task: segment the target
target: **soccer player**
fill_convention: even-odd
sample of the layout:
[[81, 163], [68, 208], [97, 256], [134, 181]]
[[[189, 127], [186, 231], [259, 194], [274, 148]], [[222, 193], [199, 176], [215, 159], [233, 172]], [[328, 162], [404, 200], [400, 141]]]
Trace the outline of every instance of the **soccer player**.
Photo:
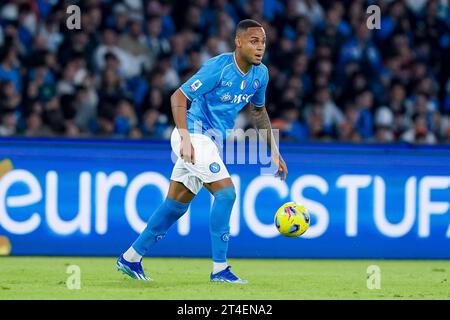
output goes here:
[[[258, 130], [265, 129], [267, 145], [271, 151], [271, 157], [277, 169], [276, 175], [284, 181], [288, 172], [286, 165], [277, 148], [265, 106], [265, 93], [269, 78], [267, 67], [261, 62], [265, 51], [266, 37], [263, 27], [256, 21], [247, 19], [240, 22], [237, 26], [235, 40], [235, 52], [225, 53], [210, 59], [202, 66], [200, 70], [171, 95], [171, 107], [176, 126], [171, 137], [171, 148], [178, 157], [172, 173], [167, 197], [158, 209], [149, 218], [147, 226], [130, 248], [120, 256], [116, 263], [118, 269], [133, 278], [141, 280], [151, 280], [145, 274], [141, 265], [142, 257], [159, 241], [163, 238], [168, 230], [187, 210], [191, 201], [203, 186], [215, 197], [210, 217], [210, 234], [212, 245], [213, 269], [209, 279], [215, 282], [248, 283], [232, 273], [226, 259], [229, 239], [229, 221], [236, 195], [231, 178], [220, 156], [219, 150], [208, 132], [213, 130], [215, 139], [220, 135], [224, 140], [233, 129], [236, 116], [241, 109], [249, 104], [254, 122]], [[187, 111], [187, 100], [191, 100], [191, 107]]]

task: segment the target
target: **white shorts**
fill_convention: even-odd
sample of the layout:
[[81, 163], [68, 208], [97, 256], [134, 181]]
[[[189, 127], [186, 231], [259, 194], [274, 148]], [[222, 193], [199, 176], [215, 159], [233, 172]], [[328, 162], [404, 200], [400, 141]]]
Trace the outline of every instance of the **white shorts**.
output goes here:
[[180, 158], [180, 146], [181, 138], [177, 129], [175, 128], [172, 133], [171, 138], [171, 146], [173, 151], [177, 156], [178, 158], [176, 162], [170, 179], [184, 184], [189, 190], [195, 194], [197, 194], [203, 186], [203, 183], [209, 183], [229, 178], [231, 178], [220, 156], [219, 150], [216, 144], [206, 135], [191, 133], [190, 135], [195, 155], [195, 164], [189, 163]]

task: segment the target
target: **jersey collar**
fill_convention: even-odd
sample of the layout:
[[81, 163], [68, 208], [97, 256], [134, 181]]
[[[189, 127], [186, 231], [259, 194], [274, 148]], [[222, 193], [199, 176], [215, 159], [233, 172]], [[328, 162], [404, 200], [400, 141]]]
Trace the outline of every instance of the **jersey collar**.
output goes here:
[[235, 52], [233, 52], [233, 61], [236, 68], [241, 75], [242, 76], [247, 76], [251, 71], [253, 67], [252, 65], [251, 67], [247, 73], [244, 73], [240, 68], [238, 64], [235, 56]]

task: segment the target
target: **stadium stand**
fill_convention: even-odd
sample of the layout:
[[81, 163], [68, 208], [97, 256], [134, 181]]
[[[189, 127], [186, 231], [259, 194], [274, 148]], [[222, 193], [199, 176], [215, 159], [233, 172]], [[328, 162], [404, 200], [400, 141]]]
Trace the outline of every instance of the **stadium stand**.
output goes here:
[[[275, 128], [280, 129], [282, 140], [299, 142], [308, 141], [365, 143], [399, 143], [450, 144], [450, 20], [448, 2], [437, 0], [362, 1], [276, 0], [193, 0], [189, 1], [145, 0], [102, 1], [12, 0], [0, 3], [0, 136], [124, 138], [137, 139], [168, 139], [173, 126], [169, 102], [170, 95], [208, 59], [234, 49], [234, 27], [240, 19], [254, 18], [264, 25], [267, 36], [266, 53], [263, 62], [269, 67], [270, 77], [266, 105]], [[67, 6], [73, 4], [81, 7], [81, 30], [67, 29]], [[367, 26], [367, 7], [374, 4], [381, 8], [381, 29], [370, 30]], [[236, 126], [245, 129], [251, 125], [245, 110], [239, 116]]]

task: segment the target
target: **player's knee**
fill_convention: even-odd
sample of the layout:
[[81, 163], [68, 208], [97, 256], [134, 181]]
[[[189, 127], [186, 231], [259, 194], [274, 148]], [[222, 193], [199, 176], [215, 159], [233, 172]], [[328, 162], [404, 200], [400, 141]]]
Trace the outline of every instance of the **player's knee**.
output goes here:
[[173, 200], [169, 198], [166, 198], [165, 202], [152, 214], [148, 221], [146, 229], [152, 234], [156, 236], [164, 236], [165, 232], [188, 210], [189, 203], [184, 203]]
[[190, 204], [189, 202], [186, 203], [178, 201], [168, 198], [166, 198], [165, 203], [164, 202], [166, 209], [167, 213], [174, 218], [180, 217], [187, 211]]
[[235, 189], [234, 187], [227, 187], [219, 190], [214, 193], [214, 196], [216, 200], [230, 203], [234, 203], [236, 198], [236, 194]]
[[229, 222], [232, 211], [233, 205], [235, 201], [236, 197], [236, 193], [234, 187], [227, 187], [214, 192], [214, 198], [215, 196], [214, 204], [210, 219], [211, 231], [214, 234], [221, 234], [228, 231], [229, 227]]

